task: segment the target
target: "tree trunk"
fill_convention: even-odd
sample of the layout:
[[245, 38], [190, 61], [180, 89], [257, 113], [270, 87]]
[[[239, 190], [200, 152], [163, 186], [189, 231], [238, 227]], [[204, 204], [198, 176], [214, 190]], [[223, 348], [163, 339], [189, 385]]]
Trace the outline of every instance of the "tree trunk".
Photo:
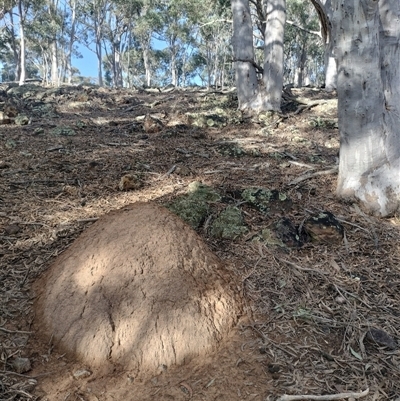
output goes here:
[[325, 45], [325, 89], [328, 93], [334, 91], [337, 87], [337, 64], [336, 59], [333, 53], [333, 46], [331, 41]]
[[101, 42], [102, 41], [98, 40], [96, 42], [96, 51], [98, 66], [98, 84], [101, 88], [103, 86], [103, 82], [102, 65], [102, 51]]
[[264, 0], [264, 7], [266, 19], [264, 38], [265, 43], [264, 48], [264, 71], [263, 78], [265, 89], [265, 95], [263, 98], [263, 110], [280, 111], [283, 85], [283, 65], [284, 53], [283, 49], [284, 33], [284, 29], [286, 18], [286, 0]]
[[172, 85], [177, 86], [178, 84], [178, 78], [176, 62], [176, 50], [174, 45], [172, 46], [171, 47], [171, 63], [170, 61], [171, 75]]
[[303, 87], [304, 83], [304, 76], [306, 63], [307, 59], [306, 44], [302, 42], [301, 46], [302, 45], [300, 57], [296, 71], [296, 75], [295, 84], [298, 87]]
[[399, 126], [400, 104], [400, 6], [399, 0], [352, 0], [334, 0], [334, 19], [337, 35], [336, 39], [338, 67], [338, 105], [339, 127], [341, 139], [339, 173], [337, 192], [340, 197], [351, 199], [358, 199], [366, 209], [375, 214], [383, 216], [390, 215], [400, 210], [400, 130]]
[[238, 94], [239, 109], [243, 110], [249, 108], [253, 108], [252, 106], [258, 94], [258, 84], [256, 71], [254, 65], [253, 31], [250, 13], [249, 0], [232, 0], [231, 2], [233, 17], [233, 50], [235, 62], [237, 94]]
[[113, 77], [113, 81], [114, 87], [123, 87], [122, 73], [121, 60], [121, 53], [120, 49], [121, 43], [121, 37], [119, 37], [119, 39], [114, 42], [112, 46], [113, 55], [112, 56]]
[[58, 66], [57, 43], [54, 39], [54, 41], [52, 41], [50, 45], [51, 63], [51, 84], [54, 86], [58, 86]]
[[14, 76], [11, 80], [18, 80], [20, 76], [20, 66], [21, 68], [20, 59], [20, 53], [18, 48], [14, 26], [13, 14], [12, 10], [8, 12], [10, 13], [9, 14], [11, 25], [9, 29], [10, 37], [11, 41], [11, 45], [15, 67]]
[[[143, 53], [143, 57], [145, 72], [145, 79], [147, 87], [150, 87], [151, 85], [151, 69], [149, 53], [149, 44], [145, 43], [142, 42]], [[143, 46], [144, 43], [144, 48]]]
[[19, 59], [20, 65], [19, 74], [20, 72], [19, 79], [19, 85], [23, 85], [25, 81], [26, 77], [26, 69], [25, 52], [26, 54], [25, 47], [25, 43], [24, 20], [24, 16], [22, 0], [19, 0], [18, 3], [19, 21], [20, 43], [20, 55]]
[[325, 89], [330, 92], [336, 89], [337, 85], [337, 67], [336, 58], [334, 52], [335, 51], [333, 38], [335, 37], [334, 26], [332, 23], [333, 13], [332, 3], [331, 0], [311, 0], [317, 12], [319, 18], [321, 30], [321, 36], [325, 46]]
[[69, 38], [68, 48], [68, 52], [66, 56], [66, 69], [67, 83], [70, 84], [72, 83], [72, 61], [73, 45], [75, 41], [76, 21], [76, 0], [71, 0], [70, 2], [71, 14], [71, 28]]

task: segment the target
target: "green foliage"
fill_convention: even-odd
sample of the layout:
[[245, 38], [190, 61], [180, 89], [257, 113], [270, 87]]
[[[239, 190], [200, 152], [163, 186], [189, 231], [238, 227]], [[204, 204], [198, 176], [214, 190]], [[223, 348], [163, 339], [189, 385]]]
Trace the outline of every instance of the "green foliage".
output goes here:
[[314, 8], [310, 2], [305, 2], [301, 0], [287, 0], [287, 20], [291, 22], [286, 24], [285, 31], [284, 47], [285, 55], [285, 81], [289, 83], [294, 83], [298, 85], [308, 84], [308, 80], [313, 84], [318, 84], [323, 82], [324, 78], [324, 50], [321, 38], [317, 35], [320, 30], [318, 17]]

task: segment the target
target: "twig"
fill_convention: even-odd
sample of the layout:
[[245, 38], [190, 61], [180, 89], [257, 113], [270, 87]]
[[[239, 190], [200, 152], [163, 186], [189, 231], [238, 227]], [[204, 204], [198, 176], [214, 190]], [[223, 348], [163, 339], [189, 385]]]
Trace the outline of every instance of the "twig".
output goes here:
[[369, 394], [369, 388], [361, 392], [357, 393], [342, 393], [330, 395], [320, 395], [322, 396], [314, 395], [284, 395], [278, 398], [277, 401], [286, 401], [309, 400], [322, 401], [339, 400], [344, 398], [346, 399], [350, 398], [357, 399], [364, 397]]
[[24, 378], [31, 379], [35, 379], [53, 374], [53, 372], [47, 372], [39, 374], [35, 376], [31, 376], [11, 371], [0, 371], [0, 376], [7, 376], [11, 375]]
[[8, 334], [30, 334], [33, 332], [25, 331], [12, 330], [4, 329], [6, 328], [0, 326], [0, 331], [4, 332]]
[[177, 166], [176, 165], [176, 164], [172, 166], [162, 178], [170, 176], [175, 170]]
[[312, 272], [317, 273], [322, 275], [326, 275], [329, 274], [322, 271], [317, 269], [305, 268], [298, 265], [290, 261], [283, 259], [279, 258], [275, 256], [275, 258], [279, 261], [287, 264], [301, 271], [308, 272]]
[[291, 185], [296, 185], [303, 181], [310, 179], [317, 176], [323, 175], [327, 175], [336, 173], [338, 171], [338, 167], [336, 166], [332, 168], [332, 169], [320, 171], [314, 173], [310, 173], [297, 178], [293, 180], [288, 184]]
[[293, 160], [289, 161], [289, 163], [297, 166], [306, 168], [314, 170], [316, 169], [316, 167], [308, 164], [298, 162], [296, 161], [291, 161]]
[[94, 222], [98, 220], [98, 218], [88, 218], [86, 219], [78, 219], [77, 222], [79, 223]]

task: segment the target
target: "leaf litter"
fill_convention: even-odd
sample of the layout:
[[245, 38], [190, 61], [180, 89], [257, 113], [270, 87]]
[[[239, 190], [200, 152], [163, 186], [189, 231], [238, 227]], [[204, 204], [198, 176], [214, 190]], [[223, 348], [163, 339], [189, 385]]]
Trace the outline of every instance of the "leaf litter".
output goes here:
[[[342, 202], [334, 196], [339, 140], [336, 125], [319, 123], [336, 119], [336, 102], [333, 96], [315, 89], [293, 89], [291, 98], [285, 97], [283, 115], [267, 118], [248, 117], [237, 112], [235, 95], [231, 92], [175, 89], [169, 92], [107, 89], [85, 86], [48, 89], [33, 85], [18, 90], [2, 85], [0, 96], [0, 107], [6, 115], [0, 128], [0, 400], [37, 400], [56, 399], [105, 400], [121, 396], [117, 389], [100, 392], [101, 386], [90, 378], [74, 379], [73, 372], [87, 369], [36, 338], [32, 328], [34, 316], [31, 284], [84, 229], [104, 213], [136, 201], [153, 201], [167, 206], [187, 194], [190, 183], [199, 182], [215, 190], [222, 197], [209, 200], [205, 218], [196, 221], [197, 232], [217, 255], [227, 263], [233, 275], [240, 278], [247, 312], [237, 330], [219, 352], [219, 357], [202, 366], [190, 365], [163, 372], [148, 383], [131, 383], [129, 376], [123, 378], [138, 400], [162, 399], [275, 400], [285, 395], [327, 397], [339, 394], [360, 394], [365, 400], [397, 400], [400, 393], [400, 323], [399, 218], [380, 219], [366, 215], [355, 205]], [[341, 242], [306, 241], [297, 247], [283, 246], [280, 238], [268, 242], [260, 233], [272, 235], [278, 219], [287, 218], [302, 232], [305, 220], [324, 211], [332, 213], [344, 227], [344, 238]], [[256, 188], [275, 191], [292, 200], [288, 207], [259, 210], [241, 197], [241, 193]], [[240, 210], [246, 229], [240, 230], [231, 239], [212, 235], [212, 224], [227, 207], [231, 210]], [[123, 176], [140, 177], [140, 185], [129, 187], [119, 185]], [[156, 122], [155, 128], [145, 130], [146, 115]], [[26, 116], [28, 124], [18, 125], [13, 121], [18, 115]], [[102, 379], [108, 389], [118, 379], [112, 376]], [[305, 98], [313, 107], [302, 107]], [[296, 95], [303, 101], [296, 103]]]

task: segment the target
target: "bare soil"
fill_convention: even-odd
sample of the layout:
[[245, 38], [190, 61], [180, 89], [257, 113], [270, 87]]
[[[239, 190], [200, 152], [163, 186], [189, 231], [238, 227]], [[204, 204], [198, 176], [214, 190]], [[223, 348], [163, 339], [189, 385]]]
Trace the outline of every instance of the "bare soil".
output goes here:
[[[282, 115], [251, 117], [238, 113], [234, 94], [201, 90], [139, 91], [76, 87], [55, 89], [31, 88], [20, 92], [3, 87], [0, 99], [4, 125], [0, 125], [0, 259], [0, 400], [7, 400], [239, 400], [275, 400], [285, 394], [329, 395], [369, 391], [364, 400], [398, 400], [400, 396], [399, 306], [400, 272], [400, 218], [380, 219], [367, 215], [354, 204], [344, 203], [335, 197], [336, 170], [339, 147], [335, 97], [316, 89], [295, 90], [286, 94]], [[236, 326], [213, 353], [180, 366], [163, 368], [150, 378], [136, 379], [123, 367], [100, 372], [62, 352], [38, 331], [34, 306], [37, 294], [32, 290], [59, 255], [87, 228], [106, 213], [139, 201], [167, 205], [185, 192], [192, 181], [199, 181], [216, 189], [228, 203], [241, 208], [248, 232], [234, 240], [218, 239], [210, 234], [210, 223], [226, 205], [216, 201], [209, 217], [196, 230], [209, 248], [225, 265], [243, 298], [244, 312]], [[261, 230], [274, 227], [279, 218], [286, 217], [301, 229], [308, 217], [329, 210], [344, 225], [345, 237], [341, 243], [307, 241], [300, 247], [276, 246], [261, 238]], [[249, 187], [276, 189], [291, 199], [290, 208], [263, 213], [240, 200], [237, 194]], [[18, 114], [26, 114], [29, 125], [16, 125], [12, 119]]]

